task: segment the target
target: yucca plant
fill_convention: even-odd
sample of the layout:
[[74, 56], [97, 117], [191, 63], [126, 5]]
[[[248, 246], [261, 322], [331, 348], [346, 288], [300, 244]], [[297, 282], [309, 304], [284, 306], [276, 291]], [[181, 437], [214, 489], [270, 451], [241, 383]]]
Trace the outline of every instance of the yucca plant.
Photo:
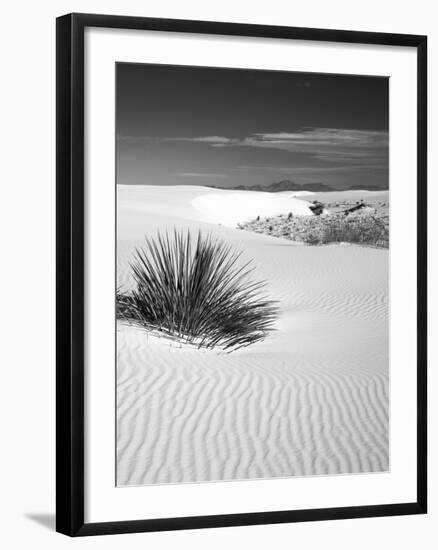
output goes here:
[[264, 295], [265, 282], [254, 282], [251, 277], [253, 269], [250, 262], [241, 265], [241, 253], [233, 250], [231, 246], [209, 235], [205, 236], [199, 231], [196, 237], [192, 237], [190, 231], [174, 231], [171, 235], [158, 233], [154, 239], [146, 238], [145, 247], [136, 249], [131, 267], [135, 285], [134, 290], [128, 294], [117, 291], [117, 317], [140, 325], [147, 329], [158, 331], [179, 340], [208, 348], [218, 347], [231, 351], [247, 346], [263, 339], [271, 329], [279, 311], [275, 303]]

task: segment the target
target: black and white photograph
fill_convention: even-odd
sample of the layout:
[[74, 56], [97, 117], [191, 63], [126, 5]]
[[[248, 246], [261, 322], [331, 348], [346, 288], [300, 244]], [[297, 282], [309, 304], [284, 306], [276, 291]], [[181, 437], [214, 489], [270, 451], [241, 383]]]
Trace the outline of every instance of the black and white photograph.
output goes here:
[[355, 3], [345, 0], [301, 2], [204, 2], [200, 0], [136, 2], [61, 0], [43, 3], [25, 1], [5, 4], [2, 32], [2, 126], [4, 138], [2, 206], [2, 360], [2, 540], [6, 549], [72, 550], [73, 538], [82, 550], [271, 550], [382, 550], [430, 550], [438, 536], [438, 480], [434, 467], [438, 453], [438, 408], [433, 393], [438, 386], [438, 313], [438, 257], [428, 235], [438, 233], [438, 184], [438, 166], [435, 98], [438, 94], [438, 31], [431, 1], [419, 0], [404, 11], [395, 0]]
[[389, 471], [389, 268], [390, 234], [389, 149], [389, 78], [381, 76], [332, 74], [131, 63], [116, 63], [116, 483], [118, 487], [372, 473]]

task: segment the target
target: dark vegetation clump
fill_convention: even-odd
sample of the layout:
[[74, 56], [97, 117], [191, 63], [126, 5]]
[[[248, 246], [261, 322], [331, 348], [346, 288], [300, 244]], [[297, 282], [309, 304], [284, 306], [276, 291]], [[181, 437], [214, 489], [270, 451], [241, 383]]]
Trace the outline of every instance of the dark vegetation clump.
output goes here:
[[376, 202], [371, 205], [362, 200], [353, 202], [337, 202], [330, 204], [327, 209], [324, 204], [314, 200], [310, 207], [314, 216], [293, 216], [291, 212], [286, 216], [280, 215], [263, 220], [258, 219], [241, 224], [242, 229], [253, 231], [312, 245], [321, 245], [333, 243], [347, 243], [384, 248], [389, 248], [389, 215], [386, 203], [381, 204]]
[[314, 215], [318, 216], [322, 214], [324, 210], [324, 204], [316, 200], [312, 202], [312, 203], [309, 207], [311, 211], [312, 211]]
[[146, 238], [145, 248], [136, 249], [131, 267], [135, 285], [134, 291], [127, 293], [118, 291], [116, 299], [117, 317], [184, 342], [207, 348], [219, 347], [230, 352], [262, 340], [273, 328], [273, 323], [278, 314], [277, 304], [264, 295], [265, 282], [252, 282], [251, 274], [253, 269], [249, 263], [242, 265], [240, 253], [233, 250], [231, 246], [209, 235], [205, 236], [199, 232], [195, 238], [189, 232], [175, 231], [171, 234], [159, 235], [153, 239]]
[[316, 235], [310, 239], [304, 239], [310, 244], [326, 244], [340, 242], [361, 244], [385, 248], [389, 247], [389, 226], [382, 220], [373, 216], [364, 216], [353, 218], [327, 218], [317, 229]]

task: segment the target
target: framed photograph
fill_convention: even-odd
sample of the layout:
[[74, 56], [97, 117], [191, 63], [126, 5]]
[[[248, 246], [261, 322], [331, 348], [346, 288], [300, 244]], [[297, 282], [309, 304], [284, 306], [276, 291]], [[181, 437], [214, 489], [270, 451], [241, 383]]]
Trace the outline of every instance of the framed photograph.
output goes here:
[[70, 14], [57, 19], [57, 531], [76, 536], [426, 513], [426, 36], [422, 36], [98, 15]]

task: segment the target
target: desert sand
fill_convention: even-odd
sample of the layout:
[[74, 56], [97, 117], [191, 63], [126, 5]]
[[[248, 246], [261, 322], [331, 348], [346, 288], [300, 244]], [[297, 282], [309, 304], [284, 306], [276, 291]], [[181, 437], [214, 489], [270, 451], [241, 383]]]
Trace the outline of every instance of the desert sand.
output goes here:
[[294, 194], [220, 190], [195, 186], [171, 187], [118, 185], [117, 282], [125, 291], [132, 287], [129, 264], [134, 248], [143, 244], [145, 235], [154, 236], [158, 228], [188, 228], [217, 234], [244, 252], [242, 261], [252, 259], [256, 268], [253, 276], [267, 281], [269, 295], [279, 302], [281, 313], [274, 331], [263, 341], [230, 354], [215, 350], [201, 350], [163, 338], [118, 321], [117, 337], [117, 486], [150, 484], [375, 472], [388, 470], [388, 250], [346, 245], [307, 246], [269, 236], [236, 229], [236, 223], [250, 218], [288, 213], [311, 215], [306, 199], [313, 200], [313, 196], [296, 198]]

